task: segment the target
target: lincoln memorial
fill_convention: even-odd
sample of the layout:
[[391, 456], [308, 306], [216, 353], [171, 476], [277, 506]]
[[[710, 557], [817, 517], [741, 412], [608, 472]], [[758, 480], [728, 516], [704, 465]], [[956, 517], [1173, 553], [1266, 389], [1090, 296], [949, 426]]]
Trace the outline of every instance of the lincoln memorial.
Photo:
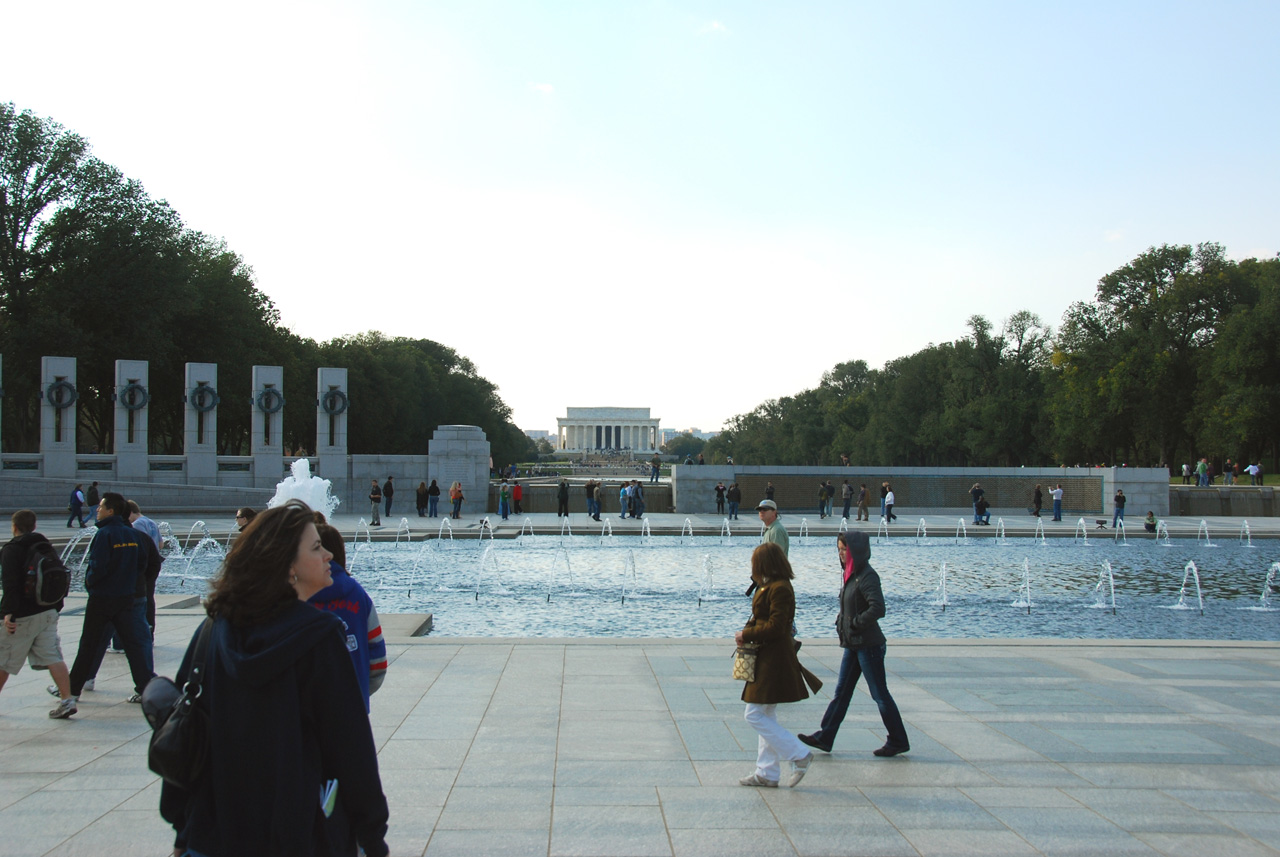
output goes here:
[[556, 448], [559, 453], [581, 453], [598, 450], [629, 450], [639, 453], [651, 453], [657, 450], [659, 434], [659, 419], [650, 417], [650, 408], [572, 408], [567, 408], [567, 417], [557, 418], [558, 430]]

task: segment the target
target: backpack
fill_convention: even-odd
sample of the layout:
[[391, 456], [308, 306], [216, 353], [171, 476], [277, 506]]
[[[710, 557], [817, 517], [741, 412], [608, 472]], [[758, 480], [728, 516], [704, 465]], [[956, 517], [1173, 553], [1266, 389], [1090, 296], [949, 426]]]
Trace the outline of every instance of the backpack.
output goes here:
[[38, 541], [29, 548], [25, 563], [24, 595], [41, 607], [49, 607], [57, 604], [65, 598], [69, 592], [71, 575], [54, 548], [48, 541]]

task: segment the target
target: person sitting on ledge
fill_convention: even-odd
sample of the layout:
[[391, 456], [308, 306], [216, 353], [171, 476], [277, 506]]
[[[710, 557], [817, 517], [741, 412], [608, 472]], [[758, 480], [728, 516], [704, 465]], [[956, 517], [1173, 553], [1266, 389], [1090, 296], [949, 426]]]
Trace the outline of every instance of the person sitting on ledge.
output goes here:
[[1148, 511], [1146, 518], [1144, 520], [1144, 527], [1147, 532], [1156, 534], [1158, 522], [1153, 511]]

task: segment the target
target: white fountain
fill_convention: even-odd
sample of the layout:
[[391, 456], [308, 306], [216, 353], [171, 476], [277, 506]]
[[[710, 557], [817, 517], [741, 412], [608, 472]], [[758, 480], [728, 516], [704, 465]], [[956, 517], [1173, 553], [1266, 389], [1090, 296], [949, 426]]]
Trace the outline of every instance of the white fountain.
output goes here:
[[267, 504], [268, 509], [278, 506], [292, 499], [301, 500], [314, 510], [322, 512], [328, 520], [341, 502], [331, 494], [331, 481], [311, 475], [309, 459], [299, 458], [290, 466], [290, 475], [277, 484], [275, 494]]

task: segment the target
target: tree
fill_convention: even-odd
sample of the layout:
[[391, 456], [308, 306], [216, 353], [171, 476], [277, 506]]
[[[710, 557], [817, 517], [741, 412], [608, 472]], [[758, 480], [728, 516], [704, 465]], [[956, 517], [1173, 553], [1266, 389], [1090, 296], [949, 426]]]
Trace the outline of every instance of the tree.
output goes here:
[[705, 440], [695, 437], [688, 431], [672, 438], [664, 444], [661, 451], [665, 454], [675, 456], [682, 459], [686, 456], [691, 456], [695, 457], [702, 452], [706, 444]]

